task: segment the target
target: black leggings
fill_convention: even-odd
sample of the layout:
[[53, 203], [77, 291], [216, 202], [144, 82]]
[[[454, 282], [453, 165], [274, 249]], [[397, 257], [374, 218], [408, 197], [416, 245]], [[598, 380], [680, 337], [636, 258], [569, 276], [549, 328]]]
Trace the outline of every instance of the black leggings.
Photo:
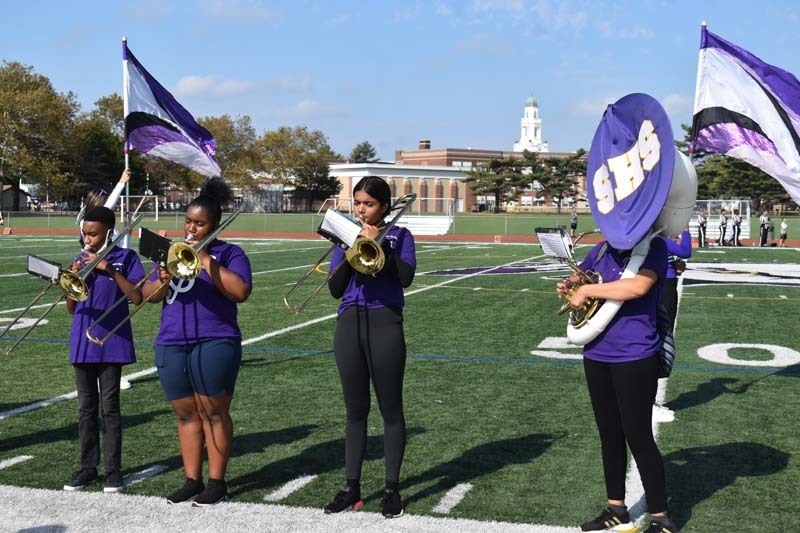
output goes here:
[[666, 511], [667, 505], [664, 466], [661, 455], [652, 433], [652, 409], [656, 394], [658, 361], [657, 355], [626, 363], [603, 363], [584, 358], [584, 367], [589, 392], [600, 436], [607, 497], [611, 500], [624, 500], [627, 463], [627, 443], [638, 467], [645, 492], [648, 510], [652, 514]]
[[398, 482], [406, 441], [406, 429], [403, 409], [402, 392], [406, 354], [402, 310], [387, 308], [370, 309], [350, 307], [341, 314], [337, 321], [334, 342], [334, 353], [342, 386], [346, 411], [345, 452], [346, 480], [360, 479], [367, 438], [367, 420], [370, 409], [370, 379], [373, 385], [378, 405], [384, 421], [384, 450], [387, 482]]

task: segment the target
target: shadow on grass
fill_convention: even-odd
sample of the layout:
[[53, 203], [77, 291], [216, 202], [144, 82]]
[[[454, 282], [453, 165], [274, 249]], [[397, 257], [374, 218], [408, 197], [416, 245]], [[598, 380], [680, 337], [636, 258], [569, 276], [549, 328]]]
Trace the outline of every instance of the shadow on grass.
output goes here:
[[690, 520], [693, 508], [722, 489], [732, 484], [740, 477], [752, 477], [772, 475], [786, 468], [790, 455], [778, 449], [755, 443], [731, 443], [719, 445], [685, 449], [663, 456], [672, 500], [670, 504], [672, 518], [680, 529]]
[[[344, 462], [345, 450], [343, 437], [309, 446], [297, 455], [278, 460], [248, 474], [227, 480], [228, 490], [231, 497], [252, 491], [263, 491], [280, 486], [302, 475], [319, 474], [335, 471], [344, 468]], [[365, 460], [374, 460], [383, 458], [383, 435], [378, 435], [368, 436], [365, 456]], [[423, 433], [425, 430], [421, 428], [407, 428], [407, 437]]]
[[[0, 439], [0, 452], [17, 449], [39, 444], [46, 444], [61, 441], [77, 440], [78, 436], [78, 423], [77, 422], [58, 428], [54, 428], [17, 436]], [[128, 428], [151, 422], [158, 417], [165, 414], [171, 413], [171, 410], [159, 410], [133, 415], [122, 416], [122, 424], [123, 432]], [[76, 412], [75, 419], [79, 418]]]
[[[460, 484], [500, 470], [509, 464], [524, 464], [534, 460], [548, 449], [553, 442], [565, 435], [539, 434], [532, 434], [525, 436], [485, 443], [468, 450], [460, 457], [438, 465], [416, 476], [403, 480], [400, 486], [401, 490], [410, 488], [419, 484], [425, 484], [435, 480], [436, 482], [417, 492], [405, 497], [403, 502], [407, 505], [437, 493], [442, 493]], [[378, 498], [382, 494], [375, 494], [366, 499]]]

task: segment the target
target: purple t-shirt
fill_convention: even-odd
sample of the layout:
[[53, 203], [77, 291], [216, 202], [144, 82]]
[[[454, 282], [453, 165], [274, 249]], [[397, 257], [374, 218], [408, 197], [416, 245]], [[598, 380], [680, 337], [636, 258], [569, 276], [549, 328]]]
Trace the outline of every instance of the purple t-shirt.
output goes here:
[[[130, 364], [136, 361], [130, 320], [127, 322], [101, 346], [89, 341], [85, 334], [87, 328], [119, 299], [123, 296], [123, 292], [111, 277], [95, 270], [85, 280], [90, 293], [86, 301], [76, 302], [70, 336], [70, 363], [113, 363]], [[139, 282], [145, 275], [139, 256], [132, 250], [115, 247], [104, 258], [134, 284]], [[127, 305], [120, 305], [92, 330], [92, 335], [101, 338], [128, 316], [129, 310]]]
[[[353, 306], [365, 307], [372, 309], [382, 307], [393, 307], [402, 308], [404, 304], [404, 295], [403, 288], [395, 276], [381, 272], [376, 277], [352, 275], [350, 279], [342, 299], [338, 312], [340, 314], [346, 309]], [[401, 260], [412, 266], [416, 266], [415, 246], [413, 237], [410, 231], [404, 227], [394, 226], [387, 233], [384, 238], [383, 246], [389, 246], [393, 252], [399, 254]], [[334, 250], [329, 271], [332, 272], [345, 258], [345, 250], [338, 247]]]
[[688, 230], [684, 230], [681, 235], [681, 239], [679, 243], [676, 243], [673, 239], [667, 238], [664, 239], [667, 246], [667, 251], [669, 255], [666, 275], [666, 279], [674, 279], [678, 277], [674, 267], [674, 257], [685, 259], [691, 256], [692, 249], [691, 236]]
[[[658, 276], [658, 280], [646, 295], [637, 299], [625, 301], [604, 331], [584, 347], [584, 357], [597, 361], [611, 363], [628, 362], [649, 357], [657, 353], [661, 342], [656, 327], [656, 312], [666, 274], [667, 262], [667, 253], [666, 244], [662, 238], [652, 238], [648, 255], [639, 268], [653, 270]], [[608, 245], [601, 259], [597, 259], [598, 254], [604, 243], [600, 243], [591, 250], [580, 266], [600, 273], [605, 282], [618, 281], [630, 258], [630, 251], [617, 251]]]
[[[237, 304], [220, 293], [204, 268], [199, 275], [191, 280], [172, 279], [162, 306], [161, 326], [156, 339], [156, 345], [179, 345], [192, 344], [219, 338], [228, 338], [241, 339], [241, 334], [237, 320]], [[217, 239], [207, 246], [207, 253], [220, 264], [243, 279], [248, 285], [252, 285], [252, 274], [248, 257], [239, 246]], [[158, 274], [155, 270], [149, 279], [154, 280], [158, 279]]]

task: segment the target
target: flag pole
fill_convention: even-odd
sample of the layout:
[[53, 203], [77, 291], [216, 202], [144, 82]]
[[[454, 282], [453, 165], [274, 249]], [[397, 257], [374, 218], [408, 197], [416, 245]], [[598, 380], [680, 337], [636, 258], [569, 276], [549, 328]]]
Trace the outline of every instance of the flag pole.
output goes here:
[[701, 24], [701, 48], [699, 52], [696, 80], [695, 95], [693, 110], [693, 121], [689, 146], [689, 155], [690, 161], [694, 164], [695, 153], [693, 144], [696, 134], [694, 122], [694, 114], [698, 112], [699, 97], [702, 74], [705, 68], [705, 56], [703, 44], [707, 27], [707, 23], [704, 19]]
[[[127, 36], [122, 36], [123, 56], [123, 123], [129, 112], [129, 101], [128, 88], [129, 84], [128, 73], [127, 44]], [[121, 218], [123, 222], [127, 222], [129, 218], [128, 214], [129, 198], [129, 187], [130, 181], [125, 183], [125, 202], [121, 202]], [[129, 155], [127, 147], [127, 142], [125, 128], [123, 125], [123, 143], [125, 170], [129, 172], [130, 166]], [[122, 245], [125, 249], [129, 247], [128, 236], [126, 235]]]

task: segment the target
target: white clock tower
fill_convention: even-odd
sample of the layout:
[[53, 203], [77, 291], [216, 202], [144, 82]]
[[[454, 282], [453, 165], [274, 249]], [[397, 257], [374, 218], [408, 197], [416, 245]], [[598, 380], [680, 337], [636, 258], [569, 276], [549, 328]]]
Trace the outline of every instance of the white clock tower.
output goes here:
[[549, 148], [548, 143], [542, 141], [542, 132], [541, 119], [539, 113], [538, 102], [531, 97], [526, 100], [523, 116], [521, 120], [521, 131], [520, 140], [514, 144], [513, 151], [520, 152], [527, 150], [534, 152], [549, 152]]

